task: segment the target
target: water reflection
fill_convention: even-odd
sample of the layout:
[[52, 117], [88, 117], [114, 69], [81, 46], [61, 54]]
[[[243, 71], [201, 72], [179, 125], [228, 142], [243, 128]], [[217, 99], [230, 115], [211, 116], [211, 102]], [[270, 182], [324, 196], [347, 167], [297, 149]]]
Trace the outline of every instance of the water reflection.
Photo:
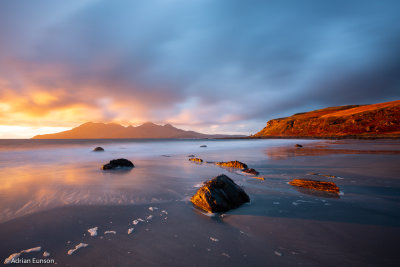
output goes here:
[[286, 159], [291, 157], [306, 156], [325, 156], [337, 154], [370, 154], [389, 155], [393, 155], [400, 154], [400, 150], [368, 150], [346, 149], [331, 148], [327, 145], [314, 145], [314, 146], [298, 148], [296, 147], [275, 147], [269, 148], [265, 150], [265, 155], [274, 160], [281, 160]]
[[[168, 178], [174, 165], [171, 163], [163, 168], [151, 166], [151, 162], [139, 161], [134, 164], [140, 166], [130, 170], [126, 169], [107, 171], [100, 170], [97, 163], [90, 164], [85, 166], [80, 165], [48, 166], [37, 169], [33, 166], [28, 166], [9, 168], [3, 168], [2, 172], [7, 173], [7, 179], [2, 177], [0, 185], [0, 222], [30, 213], [65, 205], [119, 205], [177, 200], [183, 198], [182, 188], [174, 179], [166, 180], [159, 177]], [[183, 174], [175, 171], [178, 180]]]
[[310, 195], [315, 197], [330, 198], [338, 199], [340, 198], [339, 194], [336, 193], [323, 191], [310, 189], [309, 188], [295, 187], [295, 189], [299, 192], [303, 194]]

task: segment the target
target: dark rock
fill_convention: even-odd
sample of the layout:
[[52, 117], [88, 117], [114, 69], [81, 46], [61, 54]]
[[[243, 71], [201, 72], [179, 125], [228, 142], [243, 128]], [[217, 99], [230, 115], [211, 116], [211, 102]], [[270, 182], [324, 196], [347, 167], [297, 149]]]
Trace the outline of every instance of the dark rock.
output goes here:
[[199, 158], [191, 158], [188, 160], [196, 163], [203, 163], [203, 160]]
[[242, 169], [247, 169], [248, 167], [247, 165], [241, 162], [237, 161], [231, 161], [227, 162], [220, 162], [214, 163], [217, 165], [223, 167], [237, 168]]
[[187, 157], [191, 158], [196, 156], [192, 154], [187, 156]]
[[134, 164], [130, 161], [126, 159], [120, 158], [122, 159], [118, 159], [112, 160], [107, 164], [103, 165], [102, 169], [105, 170], [120, 168], [133, 168], [134, 166]]
[[200, 145], [200, 147], [207, 147], [207, 145]]
[[318, 181], [307, 179], [295, 179], [288, 183], [294, 186], [306, 188], [316, 190], [324, 191], [338, 194], [339, 192], [339, 188], [334, 182], [330, 182]]
[[300, 144], [296, 144], [295, 147], [301, 148], [304, 147]]
[[252, 168], [248, 168], [241, 171], [248, 174], [256, 175], [259, 175], [259, 172]]
[[97, 147], [92, 150], [95, 152], [102, 152], [105, 150], [101, 147]]
[[220, 175], [208, 181], [196, 192], [196, 194], [190, 199], [193, 204], [201, 209], [210, 213], [219, 212], [224, 212], [236, 208], [245, 203], [250, 201], [250, 199], [246, 192], [231, 179], [225, 175]]

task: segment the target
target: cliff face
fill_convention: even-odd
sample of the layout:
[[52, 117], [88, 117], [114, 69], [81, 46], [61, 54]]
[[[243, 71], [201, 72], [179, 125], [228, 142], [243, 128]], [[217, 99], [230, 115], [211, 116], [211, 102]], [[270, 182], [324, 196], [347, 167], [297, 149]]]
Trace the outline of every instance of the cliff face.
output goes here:
[[337, 137], [355, 135], [360, 137], [365, 136], [390, 136], [388, 135], [400, 136], [400, 100], [390, 102], [368, 105], [354, 105], [333, 107], [302, 113], [295, 114], [289, 117], [276, 119], [268, 121], [266, 127], [253, 136], [257, 137], [278, 136], [313, 136], [318, 137], [339, 136]]

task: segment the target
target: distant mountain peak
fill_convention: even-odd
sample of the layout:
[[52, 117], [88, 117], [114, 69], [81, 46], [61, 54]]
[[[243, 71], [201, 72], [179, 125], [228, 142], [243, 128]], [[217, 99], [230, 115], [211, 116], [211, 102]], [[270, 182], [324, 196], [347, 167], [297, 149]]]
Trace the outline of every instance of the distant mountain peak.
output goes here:
[[119, 124], [115, 123], [87, 122], [67, 131], [53, 134], [38, 135], [32, 138], [35, 139], [119, 139], [124, 138], [128, 139], [141, 138], [155, 138], [159, 139], [168, 138], [211, 138], [230, 137], [227, 135], [209, 135], [191, 131], [186, 131], [175, 127], [170, 124], [158, 125], [151, 122], [146, 122], [139, 126], [131, 126], [125, 127]]

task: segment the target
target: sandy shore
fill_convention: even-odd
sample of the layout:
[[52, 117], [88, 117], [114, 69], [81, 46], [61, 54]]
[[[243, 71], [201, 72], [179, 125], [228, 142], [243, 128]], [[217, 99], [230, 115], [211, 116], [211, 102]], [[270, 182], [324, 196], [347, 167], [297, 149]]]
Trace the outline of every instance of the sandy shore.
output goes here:
[[[400, 259], [397, 250], [397, 243], [400, 236], [400, 173], [399, 161], [400, 141], [330, 141], [306, 144], [302, 151], [289, 146], [269, 148], [241, 148], [234, 151], [203, 150], [195, 154], [208, 161], [238, 159], [258, 170], [266, 180], [257, 180], [234, 171], [207, 164], [198, 165], [187, 161], [186, 155], [175, 155], [134, 161], [138, 168], [126, 173], [101, 175], [102, 187], [118, 186], [123, 188], [126, 182], [135, 183], [128, 192], [134, 192], [136, 202], [129, 204], [107, 203], [100, 205], [83, 201], [43, 210], [6, 220], [0, 223], [0, 256], [3, 260], [15, 252], [39, 246], [43, 248], [41, 252], [34, 252], [20, 256], [26, 258], [42, 258], [43, 251], [47, 251], [59, 266], [396, 266]], [[187, 199], [197, 190], [198, 183], [221, 173], [226, 174], [242, 185], [251, 198], [251, 203], [229, 212], [213, 216], [207, 216], [195, 209]], [[294, 178], [309, 178], [335, 182], [340, 188], [342, 194], [337, 198], [300, 191], [286, 183]], [[70, 255], [66, 252], [81, 243], [89, 244]], [[79, 174], [89, 175], [85, 172], [93, 166], [87, 162]], [[91, 236], [87, 230], [98, 226], [97, 236]], [[337, 176], [332, 178], [311, 173], [327, 174]], [[133, 221], [140, 218], [144, 220], [135, 225]], [[127, 198], [131, 195], [127, 193], [119, 195]], [[95, 182], [89, 179], [91, 188]], [[105, 230], [117, 232], [105, 234]], [[107, 184], [108, 179], [113, 179], [111, 184]], [[84, 191], [89, 195], [94, 193], [90, 191]]]

